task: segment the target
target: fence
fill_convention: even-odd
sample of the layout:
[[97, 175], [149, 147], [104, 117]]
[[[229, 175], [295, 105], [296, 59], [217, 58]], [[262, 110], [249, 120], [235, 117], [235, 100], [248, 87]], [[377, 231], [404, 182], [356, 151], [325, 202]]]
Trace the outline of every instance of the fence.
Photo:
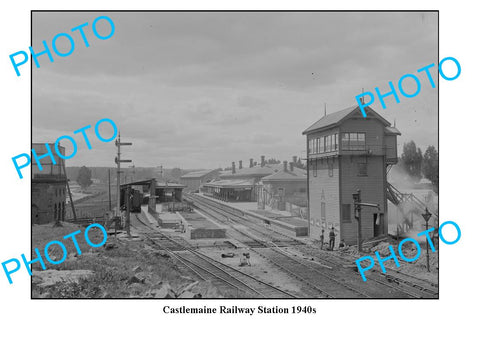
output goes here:
[[[77, 218], [97, 218], [104, 217], [106, 212], [108, 212], [108, 203], [106, 204], [98, 202], [94, 204], [82, 205], [79, 206], [75, 205], [76, 214]], [[67, 204], [66, 208], [65, 219], [73, 219], [73, 214], [72, 209], [70, 204]]]

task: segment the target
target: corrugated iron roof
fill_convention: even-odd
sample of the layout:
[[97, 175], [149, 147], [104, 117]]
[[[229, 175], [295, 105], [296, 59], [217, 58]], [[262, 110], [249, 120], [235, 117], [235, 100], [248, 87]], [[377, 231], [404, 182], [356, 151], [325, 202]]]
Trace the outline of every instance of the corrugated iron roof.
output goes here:
[[[307, 134], [307, 133], [328, 128], [333, 127], [339, 124], [350, 115], [358, 114], [362, 115], [361, 111], [358, 105], [356, 105], [330, 114], [323, 117], [306, 129], [302, 134]], [[375, 111], [368, 106], [364, 108], [368, 118], [369, 117], [374, 117], [378, 119], [386, 126], [392, 125]]]
[[262, 177], [262, 181], [306, 181], [307, 177], [306, 172], [301, 173], [300, 171], [295, 172], [287, 171], [279, 171], [277, 172], [263, 178]]
[[251, 168], [248, 168], [236, 169], [236, 172], [234, 174], [230, 171], [226, 173], [221, 174], [220, 177], [238, 177], [251, 176], [253, 177], [258, 176], [263, 177], [261, 176], [266, 176], [274, 172], [274, 170], [269, 166], [271, 165], [266, 165], [262, 167], [258, 165]]
[[194, 178], [200, 178], [205, 176], [217, 170], [202, 170], [200, 171], [196, 171], [185, 174], [180, 177], [181, 179]]
[[185, 188], [186, 186], [186, 185], [178, 183], [170, 182], [157, 182], [156, 184], [156, 188]]
[[[171, 182], [163, 182], [157, 181], [156, 184], [156, 188], [162, 187], [163, 188], [167, 187], [170, 188], [184, 188], [187, 186], [182, 184]], [[123, 188], [130, 185], [149, 185], [153, 179], [147, 179], [143, 180], [137, 181], [121, 184], [122, 189]]]
[[237, 179], [226, 179], [224, 180], [220, 180], [208, 183], [203, 184], [203, 186], [218, 187], [224, 187], [222, 188], [229, 187], [244, 187], [253, 186], [253, 179], [243, 179], [245, 180]]
[[[260, 164], [250, 168], [244, 168], [236, 170], [236, 174], [232, 174], [230, 170], [228, 173], [221, 173], [220, 176], [221, 178], [230, 177], [264, 177], [275, 173], [279, 171], [283, 171], [284, 166], [282, 162], [277, 164], [265, 164], [262, 168]], [[300, 173], [304, 170], [294, 167], [294, 173]]]
[[388, 134], [401, 135], [401, 132], [395, 127], [385, 127], [385, 132]]

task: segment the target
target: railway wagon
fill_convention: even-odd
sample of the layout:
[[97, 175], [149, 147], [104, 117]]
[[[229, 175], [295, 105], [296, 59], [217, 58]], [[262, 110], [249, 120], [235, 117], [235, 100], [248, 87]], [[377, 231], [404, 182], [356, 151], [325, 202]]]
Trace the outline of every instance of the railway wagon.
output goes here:
[[133, 190], [131, 198], [131, 211], [134, 212], [141, 212], [141, 206], [143, 199], [143, 193], [138, 190]]
[[192, 202], [187, 200], [183, 200], [182, 202], [172, 202], [166, 203], [166, 207], [169, 212], [174, 212], [178, 211], [189, 212], [193, 211], [193, 207]]
[[[141, 207], [143, 200], [143, 193], [140, 191], [135, 189], [131, 189], [130, 196], [130, 206], [131, 212], [141, 212]], [[121, 197], [120, 206], [121, 204], [121, 210], [126, 210], [125, 197], [127, 191], [123, 191], [126, 192]]]

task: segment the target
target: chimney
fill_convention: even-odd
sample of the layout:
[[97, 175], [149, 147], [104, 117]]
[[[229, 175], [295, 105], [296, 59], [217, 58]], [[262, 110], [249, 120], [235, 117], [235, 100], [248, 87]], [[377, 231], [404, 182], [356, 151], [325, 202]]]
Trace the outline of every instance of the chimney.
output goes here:
[[265, 165], [265, 157], [263, 154], [261, 157], [261, 167], [264, 167]]
[[294, 164], [298, 163], [297, 162], [297, 158], [298, 160], [297, 156], [293, 156], [292, 159]]
[[287, 172], [288, 170], [288, 162], [286, 161], [283, 162], [284, 168], [284, 172]]
[[235, 166], [235, 162], [232, 162], [232, 174], [235, 174], [236, 173]]
[[252, 168], [254, 166], [253, 162], [253, 158], [250, 158], [250, 166], [248, 167]]
[[294, 170], [294, 162], [290, 162], [290, 171], [293, 172]]
[[238, 166], [239, 170], [242, 169], [243, 165], [242, 167], [242, 160], [239, 160], [239, 168]]

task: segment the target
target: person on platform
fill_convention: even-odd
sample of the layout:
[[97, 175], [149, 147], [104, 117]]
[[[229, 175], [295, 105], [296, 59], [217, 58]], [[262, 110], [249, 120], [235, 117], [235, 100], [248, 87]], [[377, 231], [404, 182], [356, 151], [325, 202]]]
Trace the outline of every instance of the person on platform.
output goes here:
[[335, 241], [336, 233], [335, 235], [334, 227], [332, 227], [329, 234], [329, 249], [332, 250], [334, 249]]

